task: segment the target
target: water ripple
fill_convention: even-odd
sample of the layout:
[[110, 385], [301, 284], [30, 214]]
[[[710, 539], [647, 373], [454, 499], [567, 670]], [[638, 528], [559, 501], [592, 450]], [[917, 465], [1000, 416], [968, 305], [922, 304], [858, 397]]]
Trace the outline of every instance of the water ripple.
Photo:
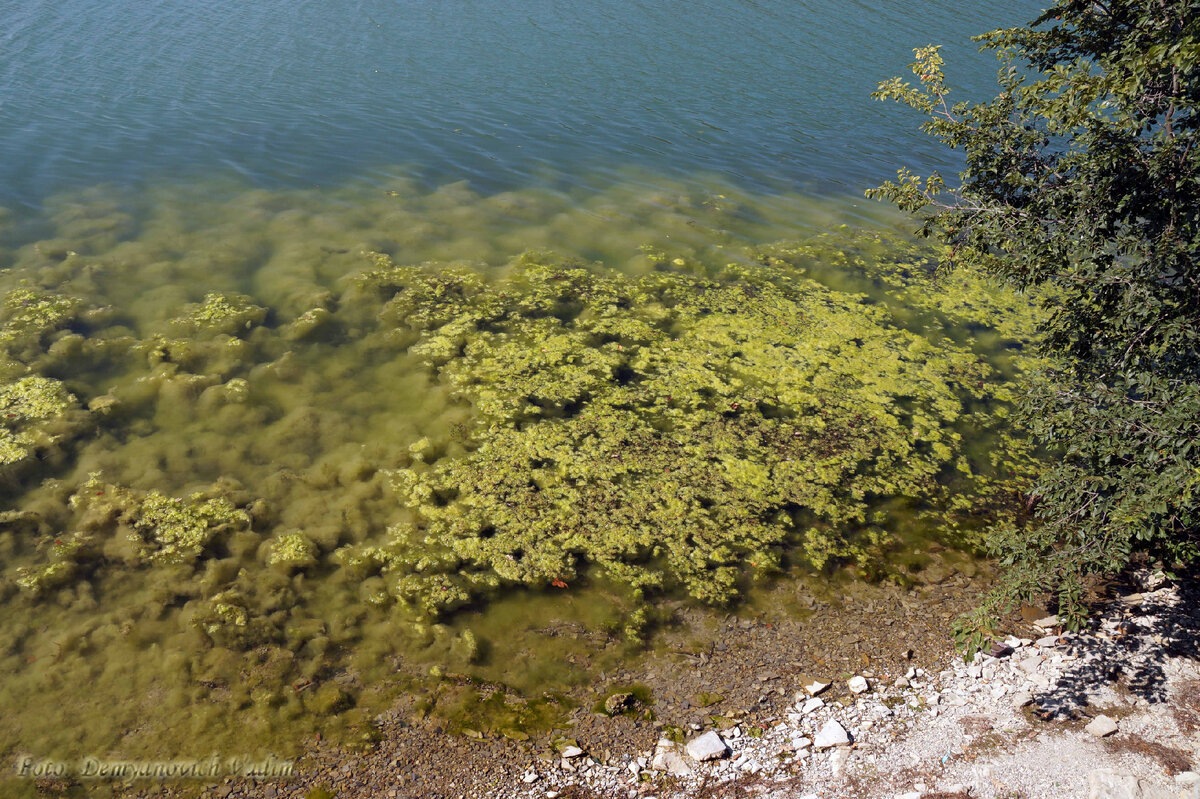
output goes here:
[[760, 185], [859, 187], [889, 174], [899, 162], [944, 166], [901, 111], [873, 104], [867, 96], [877, 80], [903, 70], [913, 46], [944, 41], [958, 81], [975, 93], [986, 90], [994, 67], [966, 39], [992, 26], [1026, 22], [1038, 9], [1031, 1], [836, 2], [832, 0], [698, 0], [686, 4], [651, 0], [597, 0], [584, 7], [541, 0], [516, 4], [494, 0], [354, 0], [342, 3], [212, 0], [165, 0], [153, 3], [89, 0], [7, 0], [0, 10], [0, 204], [36, 205], [49, 193], [100, 182], [123, 183], [230, 168], [264, 184], [297, 186], [342, 181], [399, 161], [417, 165], [427, 181], [472, 180], [484, 188], [509, 188], [550, 173], [558, 179], [634, 163], [668, 175], [702, 169], [739, 176]]

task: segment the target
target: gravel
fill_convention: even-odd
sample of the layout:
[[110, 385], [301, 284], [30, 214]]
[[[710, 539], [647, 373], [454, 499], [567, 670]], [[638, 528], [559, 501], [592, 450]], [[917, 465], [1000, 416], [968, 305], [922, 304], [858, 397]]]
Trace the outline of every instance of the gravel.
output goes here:
[[[269, 786], [282, 799], [303, 799], [313, 785], [332, 785], [338, 799], [403, 799], [433, 796], [468, 799], [538, 799], [598, 797], [620, 799], [684, 799], [701, 795], [796, 799], [921, 797], [1059, 799], [1200, 799], [1196, 762], [1200, 738], [1200, 586], [1168, 584], [1149, 574], [1137, 594], [1113, 597], [1086, 633], [1064, 633], [1050, 619], [1021, 623], [968, 664], [950, 652], [912, 662], [912, 640], [891, 643], [905, 648], [886, 658], [860, 657], [860, 668], [835, 667], [834, 650], [814, 652], [792, 668], [770, 656], [791, 633], [735, 620], [728, 625], [729, 641], [762, 641], [762, 649], [730, 645], [731, 658], [752, 659], [741, 686], [726, 677], [718, 649], [662, 677], [681, 685], [676, 697], [718, 688], [725, 699], [701, 712], [684, 701], [664, 702], [655, 709], [663, 720], [650, 724], [579, 711], [571, 734], [580, 752], [535, 756], [537, 745], [494, 739], [468, 741], [432, 733], [428, 726], [386, 725], [380, 751], [355, 761], [332, 749], [310, 753], [303, 779]], [[267, 786], [234, 782], [229, 799], [262, 799]], [[697, 730], [687, 747], [665, 736], [670, 727]], [[868, 688], [853, 694], [847, 676], [862, 677]], [[875, 608], [868, 608], [863, 621], [881, 618]], [[215, 798], [214, 785], [200, 795]]]

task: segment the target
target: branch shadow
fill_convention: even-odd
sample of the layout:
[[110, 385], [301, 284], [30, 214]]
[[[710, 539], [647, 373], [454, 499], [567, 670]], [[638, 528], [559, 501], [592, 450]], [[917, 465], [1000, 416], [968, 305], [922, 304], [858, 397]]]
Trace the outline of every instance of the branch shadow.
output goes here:
[[1151, 705], [1169, 701], [1167, 663], [1173, 659], [1200, 660], [1200, 571], [1193, 569], [1173, 582], [1141, 593], [1135, 593], [1142, 585], [1132, 575], [1110, 586], [1109, 593], [1120, 597], [1099, 602], [1093, 608], [1096, 621], [1086, 633], [1071, 638], [1063, 650], [1076, 658], [1051, 685], [1034, 693], [1035, 712], [1044, 719], [1081, 718], [1102, 689], [1109, 688], [1125, 691]]

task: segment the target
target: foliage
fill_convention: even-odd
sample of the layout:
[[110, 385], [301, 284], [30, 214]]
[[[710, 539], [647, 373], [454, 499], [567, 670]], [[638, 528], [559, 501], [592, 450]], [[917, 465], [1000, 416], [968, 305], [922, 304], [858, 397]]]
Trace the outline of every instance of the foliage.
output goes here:
[[1041, 346], [1052, 362], [1030, 388], [1022, 410], [1030, 430], [1056, 455], [1031, 496], [1035, 523], [997, 528], [990, 544], [1010, 575], [987, 609], [1048, 590], [1057, 593], [1063, 615], [1078, 625], [1086, 576], [1115, 572], [1139, 556], [1180, 564], [1196, 559], [1200, 540], [1200, 271], [1196, 268], [1200, 242], [1200, 12], [1194, 0], [1117, 0], [1107, 3], [1060, 0], [1029, 26], [993, 31], [977, 39], [1000, 58], [999, 95], [985, 103], [951, 102], [937, 47], [918, 48], [912, 70], [919, 80], [916, 86], [897, 78], [881, 83], [875, 97], [901, 101], [928, 117], [922, 130], [965, 155], [965, 167], [953, 189], [937, 172], [924, 179], [904, 169], [896, 180], [868, 192], [921, 215], [924, 233], [937, 236], [949, 246], [945, 265], [975, 264], [1017, 288], [1039, 288], [1047, 311]]

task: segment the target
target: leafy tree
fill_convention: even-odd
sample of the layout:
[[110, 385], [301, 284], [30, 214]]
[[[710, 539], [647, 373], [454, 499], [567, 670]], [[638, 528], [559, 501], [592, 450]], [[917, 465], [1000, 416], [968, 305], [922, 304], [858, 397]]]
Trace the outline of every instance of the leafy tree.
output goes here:
[[978, 644], [992, 614], [1017, 599], [1053, 591], [1070, 625], [1081, 623], [1083, 589], [1088, 576], [1116, 573], [1139, 559], [1161, 560], [1169, 569], [1196, 561], [1200, 542], [1200, 163], [1200, 5], [1196, 0], [1060, 0], [1027, 26], [993, 31], [976, 38], [1000, 60], [999, 93], [987, 103], [952, 102], [937, 46], [916, 49], [916, 86], [897, 77], [880, 84], [873, 97], [907, 104], [927, 116], [923, 131], [965, 155], [965, 167], [952, 187], [937, 172], [923, 178], [903, 168], [896, 179], [866, 192], [920, 216], [923, 234], [944, 241], [944, 267], [978, 267], [1021, 289], [1037, 288], [1047, 316], [1041, 344], [1054, 366], [1031, 380], [1024, 404], [1024, 422], [1052, 456], [1029, 500], [1031, 519], [993, 532], [989, 543], [1008, 575], [978, 613], [962, 626], [966, 644]]

